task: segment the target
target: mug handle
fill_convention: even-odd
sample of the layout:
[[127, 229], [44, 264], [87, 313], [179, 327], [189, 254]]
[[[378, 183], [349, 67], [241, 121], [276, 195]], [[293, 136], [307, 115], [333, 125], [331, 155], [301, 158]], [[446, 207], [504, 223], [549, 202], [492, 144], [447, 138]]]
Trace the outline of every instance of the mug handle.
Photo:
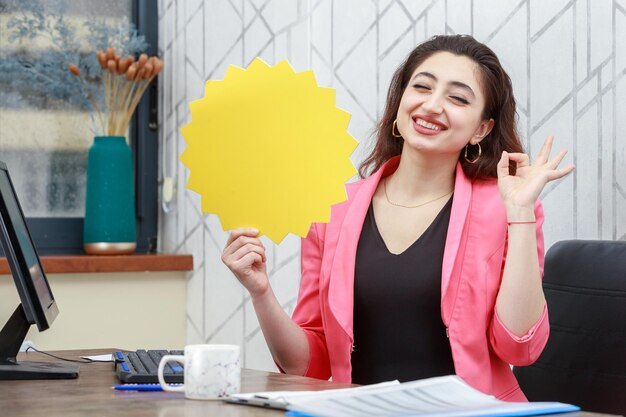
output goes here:
[[173, 386], [166, 383], [163, 375], [164, 369], [167, 362], [174, 361], [179, 363], [184, 364], [184, 355], [164, 355], [161, 359], [158, 368], [157, 376], [158, 376], [159, 383], [163, 391], [180, 392], [184, 392], [185, 389], [183, 384]]

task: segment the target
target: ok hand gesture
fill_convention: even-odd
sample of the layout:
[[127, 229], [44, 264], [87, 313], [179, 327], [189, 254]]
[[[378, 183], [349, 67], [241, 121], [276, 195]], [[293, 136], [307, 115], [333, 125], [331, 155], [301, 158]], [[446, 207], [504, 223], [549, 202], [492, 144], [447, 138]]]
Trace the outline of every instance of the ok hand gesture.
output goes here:
[[[499, 190], [509, 216], [509, 220], [527, 220], [514, 217], [533, 208], [535, 202], [543, 189], [548, 182], [561, 178], [572, 172], [575, 166], [570, 164], [562, 168], [557, 168], [568, 151], [562, 150], [553, 158], [549, 159], [554, 138], [551, 134], [546, 139], [535, 161], [531, 163], [528, 155], [523, 153], [510, 153], [504, 152], [497, 166], [498, 184]], [[509, 160], [516, 162], [517, 170], [515, 175], [509, 175]]]

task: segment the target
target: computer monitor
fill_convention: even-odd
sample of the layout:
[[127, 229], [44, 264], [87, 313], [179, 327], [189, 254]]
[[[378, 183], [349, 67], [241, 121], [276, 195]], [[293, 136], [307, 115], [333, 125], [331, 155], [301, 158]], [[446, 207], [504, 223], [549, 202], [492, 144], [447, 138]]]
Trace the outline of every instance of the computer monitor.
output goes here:
[[18, 362], [16, 358], [23, 341], [31, 325], [36, 324], [39, 331], [48, 329], [58, 314], [58, 308], [36, 251], [6, 165], [0, 160], [0, 240], [12, 274], [21, 302], [0, 332], [0, 380], [15, 379], [45, 379], [76, 378], [78, 374], [78, 364], [24, 361]]

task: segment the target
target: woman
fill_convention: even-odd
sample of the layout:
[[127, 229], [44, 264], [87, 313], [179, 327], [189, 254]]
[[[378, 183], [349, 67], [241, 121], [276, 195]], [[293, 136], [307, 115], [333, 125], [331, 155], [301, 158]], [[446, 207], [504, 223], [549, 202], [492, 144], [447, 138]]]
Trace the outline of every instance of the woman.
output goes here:
[[529, 365], [539, 356], [548, 338], [549, 324], [541, 282], [543, 263], [542, 208], [537, 199], [546, 183], [571, 173], [573, 165], [558, 169], [566, 151], [549, 160], [553, 137], [548, 137], [533, 164], [524, 153], [516, 131], [515, 106], [511, 82], [492, 50], [468, 36], [437, 36], [419, 45], [396, 72], [390, 85], [385, 112], [378, 125], [376, 146], [360, 168], [363, 179], [347, 186], [348, 201], [333, 207], [330, 224], [314, 224], [302, 244], [302, 275], [298, 303], [291, 319], [286, 315], [274, 296], [266, 274], [264, 249], [254, 229], [237, 229], [230, 236], [221, 258], [250, 293], [260, 325], [276, 363], [284, 372], [356, 383], [369, 383], [392, 379], [411, 380], [454, 373], [479, 390], [510, 402], [526, 400], [508, 365]]

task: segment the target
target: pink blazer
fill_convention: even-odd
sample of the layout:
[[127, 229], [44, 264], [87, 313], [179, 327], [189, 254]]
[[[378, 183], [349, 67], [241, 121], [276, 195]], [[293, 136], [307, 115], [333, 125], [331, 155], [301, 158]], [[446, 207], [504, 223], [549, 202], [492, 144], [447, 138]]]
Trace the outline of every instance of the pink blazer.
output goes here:
[[[456, 374], [468, 383], [481, 391], [509, 401], [526, 401], [508, 364], [527, 365], [535, 361], [545, 346], [549, 333], [547, 309], [527, 334], [519, 338], [505, 328], [495, 311], [495, 302], [501, 279], [507, 245], [507, 227], [505, 210], [495, 180], [470, 182], [457, 165], [454, 195], [442, 266], [442, 287], [441, 314], [449, 336]], [[351, 382], [351, 354], [353, 343], [353, 291], [356, 250], [365, 216], [379, 181], [397, 169], [399, 157], [392, 159], [370, 177], [347, 185], [348, 200], [332, 207], [330, 224], [314, 224], [302, 244], [302, 271], [298, 302], [293, 315], [294, 321], [304, 329], [310, 348], [310, 362], [305, 375], [313, 377], [344, 382]], [[537, 248], [541, 271], [543, 275], [543, 209], [538, 201], [535, 207], [537, 222]]]

